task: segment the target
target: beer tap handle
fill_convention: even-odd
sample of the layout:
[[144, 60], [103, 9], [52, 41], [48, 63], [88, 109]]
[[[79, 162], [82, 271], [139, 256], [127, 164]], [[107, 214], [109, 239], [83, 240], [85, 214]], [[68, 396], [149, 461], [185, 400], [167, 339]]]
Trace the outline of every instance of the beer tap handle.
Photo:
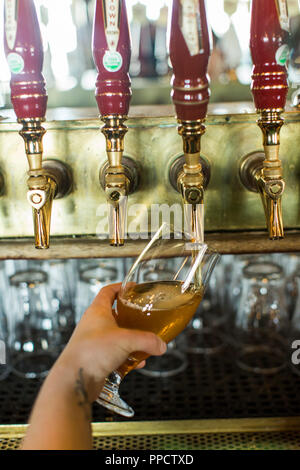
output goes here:
[[45, 86], [45, 81], [42, 73], [43, 63], [43, 48], [41, 34], [37, 16], [33, 0], [20, 1], [12, 0], [5, 0], [5, 25], [4, 42], [7, 59], [11, 72], [11, 100], [18, 120], [33, 119], [38, 119], [42, 120], [45, 118], [47, 103], [47, 94]]
[[172, 92], [172, 97], [176, 110], [178, 120], [183, 121], [196, 121], [205, 119], [210, 95], [209, 82], [207, 71], [210, 52], [210, 38], [207, 20], [204, 0], [191, 1], [183, 2], [179, 0], [173, 0], [172, 18], [170, 40], [170, 57], [172, 64], [174, 74], [172, 80], [173, 91]]
[[289, 49], [288, 45], [289, 35], [289, 26], [286, 0], [264, 0], [263, 7], [261, 0], [252, 0], [252, 6], [250, 48], [253, 62], [252, 91], [255, 105], [257, 112], [265, 112], [269, 110], [278, 110], [283, 111], [285, 107], [288, 90], [287, 73], [286, 63], [289, 55]]
[[265, 156], [262, 167], [256, 174], [257, 187], [263, 202], [270, 239], [278, 239], [283, 237], [283, 229], [281, 200], [285, 187], [282, 164], [279, 157], [280, 139], [280, 130], [284, 120], [279, 116], [284, 110], [288, 91], [287, 70], [286, 65], [289, 55], [288, 41], [289, 37], [289, 20], [286, 0], [264, 0], [263, 5], [260, 0], [252, 0], [250, 48], [253, 62], [252, 84], [251, 88], [257, 112], [261, 115], [258, 124], [262, 131]]
[[200, 154], [201, 146], [201, 137], [205, 131], [204, 122], [206, 118], [210, 94], [209, 80], [207, 72], [210, 53], [210, 37], [204, 0], [183, 1], [179, 0], [173, 0], [173, 6], [170, 39], [170, 58], [173, 66], [172, 91], [171, 95], [176, 109], [176, 113], [179, 125], [178, 130], [183, 139], [183, 146], [185, 161], [182, 171], [177, 175], [177, 186], [182, 195], [184, 203], [185, 218], [194, 241], [204, 242], [204, 211], [203, 207], [204, 181]]
[[131, 45], [128, 20], [125, 0], [96, 0], [96, 6], [93, 36], [93, 54], [98, 73], [96, 84], [96, 98], [101, 118], [104, 123], [102, 131], [105, 136], [108, 161], [108, 165], [105, 171], [104, 184], [107, 200], [109, 204], [109, 228], [111, 244], [115, 246], [123, 245], [124, 241], [127, 207], [127, 198], [129, 191], [129, 181], [122, 160], [124, 149], [124, 138], [128, 128], [123, 124], [128, 115], [131, 96], [131, 82], [129, 76], [129, 70], [131, 54]]
[[110, 116], [128, 116], [131, 94], [131, 84], [129, 76], [129, 70], [131, 54], [131, 45], [126, 6], [125, 0], [97, 0], [94, 25], [93, 40], [93, 54], [98, 73], [96, 84], [96, 99], [101, 117]]

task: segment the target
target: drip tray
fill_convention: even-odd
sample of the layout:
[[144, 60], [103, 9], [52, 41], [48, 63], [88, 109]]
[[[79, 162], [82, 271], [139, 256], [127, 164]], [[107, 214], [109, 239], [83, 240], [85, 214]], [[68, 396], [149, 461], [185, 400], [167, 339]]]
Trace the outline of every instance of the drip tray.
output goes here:
[[[163, 421], [119, 423], [93, 423], [93, 445], [96, 450], [193, 450], [300, 450], [300, 418], [294, 418], [241, 419], [237, 420], [169, 421]], [[15, 450], [19, 448], [27, 426], [0, 426], [0, 450]]]
[[287, 433], [275, 432], [273, 433], [245, 433], [223, 434], [202, 434], [153, 436], [126, 437], [118, 436], [103, 439], [99, 438], [94, 438], [94, 445], [95, 449], [110, 450], [134, 450], [138, 449], [143, 450], [300, 450], [300, 432], [296, 433]]
[[[209, 356], [191, 354], [187, 356], [188, 366], [182, 373], [169, 378], [152, 378], [135, 371], [127, 376], [121, 386], [121, 396], [135, 409], [135, 417], [131, 420], [118, 416], [96, 404], [93, 407], [93, 421], [101, 424], [95, 425], [94, 442], [95, 448], [110, 449], [148, 449], [261, 448], [300, 448], [300, 421], [295, 417], [300, 416], [300, 402], [299, 398], [300, 378], [288, 365], [275, 375], [261, 376], [241, 370], [237, 367], [233, 353], [229, 347], [218, 354]], [[23, 429], [22, 425], [27, 423], [31, 408], [42, 383], [41, 379], [24, 380], [11, 374], [0, 382], [0, 422], [4, 427], [6, 434], [1, 433], [0, 448], [9, 448], [18, 447], [22, 435], [13, 434], [14, 429]], [[293, 428], [285, 425], [292, 418]], [[110, 434], [103, 432], [103, 429], [111, 429]], [[245, 430], [244, 421], [250, 423]], [[100, 428], [102, 433], [99, 438], [97, 433]], [[275, 419], [276, 427], [270, 425]], [[9, 428], [12, 434], [6, 436]], [[143, 433], [138, 431], [143, 428]]]
[[[143, 375], [137, 371], [131, 372], [125, 379], [121, 386], [121, 395], [135, 410], [134, 421], [149, 421], [221, 419], [276, 417], [300, 416], [300, 402], [299, 398], [300, 376], [296, 374], [287, 366], [275, 375], [265, 376], [256, 375], [242, 370], [237, 367], [233, 356], [229, 349], [217, 355], [206, 357], [202, 355], [187, 355], [188, 366], [182, 373], [169, 378], [153, 378]], [[0, 424], [26, 424], [33, 404], [41, 385], [43, 381], [34, 379], [22, 379], [10, 374], [6, 379], [0, 382]], [[118, 422], [127, 420], [95, 404], [93, 408], [93, 422]]]

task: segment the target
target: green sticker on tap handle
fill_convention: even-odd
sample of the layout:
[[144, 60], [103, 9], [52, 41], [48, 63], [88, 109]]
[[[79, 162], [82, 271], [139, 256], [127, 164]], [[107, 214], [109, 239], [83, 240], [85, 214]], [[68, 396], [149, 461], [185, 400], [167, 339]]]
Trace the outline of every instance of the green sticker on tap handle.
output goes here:
[[277, 51], [275, 56], [276, 60], [276, 62], [278, 65], [285, 66], [287, 61], [289, 58], [289, 47], [287, 44], [283, 44], [283, 45], [279, 47]]
[[103, 59], [103, 65], [106, 70], [110, 72], [116, 72], [120, 70], [123, 64], [123, 60], [121, 55], [119, 52], [115, 51], [106, 51], [104, 56]]
[[17, 74], [21, 73], [24, 69], [24, 62], [23, 57], [16, 53], [9, 53], [7, 57], [7, 61], [10, 69], [13, 74]]

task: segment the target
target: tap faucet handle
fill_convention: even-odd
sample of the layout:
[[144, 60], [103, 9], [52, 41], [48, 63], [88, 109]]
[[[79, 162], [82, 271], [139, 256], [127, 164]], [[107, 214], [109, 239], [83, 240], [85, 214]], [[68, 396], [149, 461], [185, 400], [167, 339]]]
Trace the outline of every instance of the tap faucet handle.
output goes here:
[[44, 55], [43, 54], [43, 47], [40, 29], [36, 11], [33, 0], [20, 1], [14, 0], [5, 0], [5, 20], [4, 43], [7, 59], [11, 72], [11, 99], [16, 115], [19, 120], [30, 119], [44, 119], [46, 113], [47, 103], [47, 98], [46, 85], [42, 72]]
[[258, 112], [274, 110], [279, 110], [284, 111], [288, 89], [286, 62], [289, 56], [289, 49], [288, 45], [289, 37], [289, 22], [287, 4], [287, 0], [252, 0], [251, 23], [250, 49], [254, 66], [252, 78], [252, 92], [256, 108]]
[[101, 116], [128, 116], [131, 94], [131, 82], [129, 76], [129, 70], [131, 54], [131, 44], [126, 5], [125, 0], [96, 0], [96, 6], [93, 35], [93, 54], [98, 73], [96, 85], [96, 98]]
[[182, 121], [189, 121], [204, 120], [206, 117], [208, 104], [210, 95], [208, 73], [207, 75], [208, 63], [211, 49], [210, 40], [210, 34], [206, 15], [205, 0], [173, 0], [172, 18], [170, 36], [170, 56], [174, 72], [172, 80], [173, 91], [171, 95], [176, 108], [177, 118]]

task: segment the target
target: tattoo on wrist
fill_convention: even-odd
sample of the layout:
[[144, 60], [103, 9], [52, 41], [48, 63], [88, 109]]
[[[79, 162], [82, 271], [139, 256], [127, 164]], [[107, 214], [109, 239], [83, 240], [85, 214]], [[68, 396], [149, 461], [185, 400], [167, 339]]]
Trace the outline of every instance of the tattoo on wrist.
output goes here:
[[83, 368], [80, 368], [78, 372], [78, 379], [76, 380], [75, 391], [76, 394], [79, 398], [78, 405], [83, 408], [85, 415], [87, 420], [91, 421], [91, 406], [88, 398], [88, 394], [84, 383], [84, 373]]

